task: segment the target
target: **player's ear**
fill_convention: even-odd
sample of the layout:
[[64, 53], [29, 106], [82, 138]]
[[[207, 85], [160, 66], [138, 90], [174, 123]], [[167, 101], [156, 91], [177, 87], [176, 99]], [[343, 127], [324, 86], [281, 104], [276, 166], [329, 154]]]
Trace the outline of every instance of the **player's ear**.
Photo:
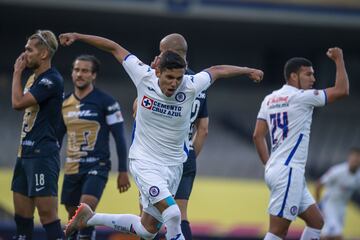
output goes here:
[[297, 80], [298, 76], [297, 73], [293, 72], [290, 74], [290, 76], [289, 80]]
[[156, 75], [159, 79], [160, 78], [161, 72], [159, 67], [156, 67], [155, 70]]

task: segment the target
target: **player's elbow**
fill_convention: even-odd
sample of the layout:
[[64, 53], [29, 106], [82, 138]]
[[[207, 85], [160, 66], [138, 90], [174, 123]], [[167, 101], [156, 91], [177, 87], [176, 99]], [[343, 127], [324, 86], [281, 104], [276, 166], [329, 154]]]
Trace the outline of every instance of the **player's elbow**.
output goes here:
[[16, 102], [12, 102], [12, 108], [15, 110], [20, 111], [24, 109], [22, 105], [21, 104]]

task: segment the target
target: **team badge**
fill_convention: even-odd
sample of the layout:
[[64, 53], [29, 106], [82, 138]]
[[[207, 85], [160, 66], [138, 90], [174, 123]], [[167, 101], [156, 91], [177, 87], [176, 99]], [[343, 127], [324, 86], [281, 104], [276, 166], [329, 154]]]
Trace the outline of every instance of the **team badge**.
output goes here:
[[144, 96], [142, 100], [141, 105], [145, 108], [151, 110], [153, 106], [154, 100], [146, 96]]
[[183, 102], [186, 98], [186, 97], [185, 93], [181, 92], [177, 93], [175, 97], [176, 101], [181, 102]]
[[149, 193], [151, 197], [157, 197], [159, 195], [160, 191], [158, 187], [156, 186], [152, 186], [151, 188], [150, 186]]
[[297, 206], [293, 206], [290, 208], [290, 212], [293, 216], [297, 215], [298, 210]]
[[50, 88], [53, 84], [53, 82], [51, 80], [44, 78], [41, 80], [40, 80], [39, 84], [42, 85], [47, 86], [45, 87]]

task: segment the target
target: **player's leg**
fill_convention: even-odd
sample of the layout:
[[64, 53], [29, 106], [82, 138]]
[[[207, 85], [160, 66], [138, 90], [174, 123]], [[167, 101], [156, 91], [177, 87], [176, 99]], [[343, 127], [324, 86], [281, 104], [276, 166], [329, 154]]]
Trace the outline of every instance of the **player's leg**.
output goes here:
[[321, 204], [321, 209], [324, 220], [324, 225], [321, 232], [321, 239], [326, 240], [341, 240], [343, 239], [342, 235], [343, 227], [344, 221], [343, 223], [345, 213], [343, 208], [337, 204], [335, 204], [325, 200], [323, 200]]
[[[84, 182], [82, 188], [82, 193], [80, 201], [81, 203], [85, 203], [89, 205], [94, 212], [100, 200], [106, 185], [108, 178], [108, 171], [103, 171], [97, 170], [98, 175], [87, 174]], [[79, 240], [86, 240], [95, 239], [96, 232], [94, 226], [90, 226], [79, 231]]]
[[22, 165], [22, 159], [18, 157], [15, 167], [13, 176], [11, 189], [13, 192], [13, 197], [14, 211], [15, 213], [14, 218], [16, 225], [16, 235], [13, 239], [32, 239], [33, 229], [34, 223], [33, 218], [35, 207], [34, 203], [32, 199], [28, 197], [28, 185], [26, 176], [26, 172]]
[[47, 235], [47, 239], [63, 239], [63, 233], [59, 218], [58, 217], [58, 200], [57, 196], [58, 188], [58, 181], [60, 166], [59, 156], [55, 154], [55, 155], [47, 157], [32, 159], [31, 158], [32, 162], [29, 168], [32, 172], [31, 176], [28, 180], [30, 188], [30, 196], [34, 198], [35, 205], [37, 209], [39, 214], [40, 220], [45, 230]]
[[307, 188], [305, 178], [304, 178], [303, 182], [303, 186], [302, 197], [299, 209], [299, 214], [298, 216], [305, 221], [306, 225], [301, 237], [301, 240], [313, 240], [320, 239], [320, 236], [321, 230], [324, 224], [324, 221], [321, 213], [314, 199]]
[[184, 164], [183, 172], [181, 180], [175, 196], [176, 203], [177, 203], [180, 209], [181, 215], [181, 226], [182, 232], [186, 240], [191, 240], [192, 238], [192, 234], [189, 221], [188, 219], [187, 212], [188, 204], [189, 200], [196, 174], [196, 162], [195, 153], [191, 158], [191, 152], [193, 152], [194, 151], [190, 151], [189, 157], [185, 163]]
[[[65, 205], [65, 208], [68, 214], [68, 220], [70, 220], [74, 215], [80, 202], [81, 194], [83, 179], [85, 178], [83, 174], [65, 174], [64, 177], [61, 195], [61, 204]], [[77, 231], [73, 233], [74, 234], [66, 239], [71, 240], [76, 240], [77, 238]]]
[[303, 174], [302, 172], [287, 166], [279, 166], [275, 168], [268, 169], [265, 174], [265, 180], [269, 188], [271, 193], [268, 211], [270, 216], [270, 221], [269, 230], [264, 239], [268, 240], [273, 239], [283, 239], [286, 237], [291, 221], [295, 220], [298, 213], [299, 205], [301, 200], [303, 187]]

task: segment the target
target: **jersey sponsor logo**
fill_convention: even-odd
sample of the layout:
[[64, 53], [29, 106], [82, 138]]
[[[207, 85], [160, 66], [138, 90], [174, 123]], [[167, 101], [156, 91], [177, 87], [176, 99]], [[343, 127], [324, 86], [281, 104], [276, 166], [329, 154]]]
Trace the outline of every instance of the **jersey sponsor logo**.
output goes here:
[[150, 186], [149, 193], [151, 197], [157, 197], [160, 193], [160, 189], [156, 186], [152, 186], [151, 188]]
[[297, 206], [293, 206], [290, 208], [290, 212], [293, 216], [297, 215], [298, 210]]
[[68, 112], [66, 117], [70, 118], [77, 117], [91, 117], [98, 116], [98, 113], [92, 113], [91, 110], [83, 110], [81, 111], [70, 111]]
[[181, 102], [183, 102], [186, 98], [186, 97], [185, 93], [181, 92], [180, 92], [176, 94], [175, 97], [176, 101]]
[[30, 147], [34, 146], [35, 142], [35, 141], [28, 140], [24, 140], [22, 143], [23, 146], [30, 146]]
[[40, 80], [39, 84], [42, 85], [47, 86], [45, 87], [50, 88], [53, 84], [54, 83], [50, 80], [45, 78], [41, 80]]
[[117, 102], [112, 105], [110, 107], [109, 105], [107, 109], [109, 112], [117, 110], [120, 110], [120, 106]]
[[171, 105], [165, 104], [157, 101], [146, 96], [144, 96], [140, 105], [147, 109], [152, 111], [154, 113], [160, 114], [167, 117], [181, 117], [182, 108], [181, 106]]

